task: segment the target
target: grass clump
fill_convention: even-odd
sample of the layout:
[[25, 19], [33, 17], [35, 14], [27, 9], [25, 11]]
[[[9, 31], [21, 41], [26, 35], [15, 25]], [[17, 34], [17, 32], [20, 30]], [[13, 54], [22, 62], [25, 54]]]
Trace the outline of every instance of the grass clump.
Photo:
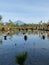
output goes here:
[[18, 63], [20, 65], [24, 65], [27, 58], [27, 52], [25, 52], [25, 53], [17, 55], [16, 58], [16, 63]]

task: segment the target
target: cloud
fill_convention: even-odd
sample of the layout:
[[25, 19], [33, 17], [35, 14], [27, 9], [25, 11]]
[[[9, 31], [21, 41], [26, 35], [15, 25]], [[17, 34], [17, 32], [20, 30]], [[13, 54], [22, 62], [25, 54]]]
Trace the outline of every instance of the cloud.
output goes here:
[[[26, 22], [32, 22], [32, 21], [35, 22], [41, 20], [41, 19], [44, 20], [44, 19], [47, 20], [49, 18], [49, 1], [48, 0], [0, 0], [0, 13], [3, 16], [3, 20], [5, 20], [5, 21], [9, 19], [12, 19], [12, 20], [17, 20], [17, 19], [20, 19]], [[6, 19], [6, 20], [5, 19]]]

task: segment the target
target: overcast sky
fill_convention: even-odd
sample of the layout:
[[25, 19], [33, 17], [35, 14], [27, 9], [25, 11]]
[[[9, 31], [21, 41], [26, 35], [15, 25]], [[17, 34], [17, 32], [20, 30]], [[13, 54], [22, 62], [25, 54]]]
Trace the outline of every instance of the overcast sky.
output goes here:
[[49, 0], [0, 0], [0, 15], [4, 16], [3, 17], [3, 21], [5, 22], [9, 20], [10, 19], [13, 21], [19, 20], [23, 21], [27, 23], [37, 23], [41, 20], [43, 20], [43, 23], [45, 20], [45, 22], [49, 20]]

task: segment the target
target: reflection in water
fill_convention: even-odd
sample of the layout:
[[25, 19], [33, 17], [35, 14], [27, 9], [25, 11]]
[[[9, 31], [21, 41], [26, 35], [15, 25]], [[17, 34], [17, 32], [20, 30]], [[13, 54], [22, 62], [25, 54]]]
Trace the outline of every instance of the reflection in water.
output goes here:
[[47, 32], [47, 37], [49, 40], [49, 32]]
[[4, 36], [4, 40], [7, 40], [7, 36]]
[[42, 31], [43, 32], [39, 32], [39, 37], [44, 40], [46, 36], [46, 33]]
[[[15, 64], [15, 56], [16, 56], [16, 61], [18, 64], [21, 64], [21, 65], [24, 64], [23, 62], [25, 62], [25, 61], [22, 61], [23, 60], [23, 57], [21, 55], [18, 55], [19, 59], [17, 59], [17, 54], [21, 54], [23, 52], [27, 51], [28, 54], [27, 61], [26, 61], [26, 65], [49, 65], [49, 59], [48, 58], [49, 58], [49, 40], [47, 40], [48, 38], [45, 37], [49, 37], [49, 33], [48, 32], [43, 32], [41, 33], [41, 31], [33, 31], [33, 33], [31, 31], [30, 34], [29, 33], [25, 33], [25, 35], [22, 34], [22, 33], [14, 34], [12, 35], [11, 36], [9, 35], [9, 36], [7, 36], [5, 35], [1, 38], [1, 35], [0, 38], [2, 39], [0, 40], [0, 43], [4, 43], [2, 45], [0, 45], [0, 52], [2, 52], [0, 53], [0, 65], [17, 65]], [[34, 34], [34, 32], [39, 32]], [[18, 62], [22, 61], [21, 63]], [[44, 39], [44, 41], [42, 39]], [[27, 41], [26, 43], [25, 41]], [[20, 58], [22, 59], [20, 60]], [[5, 40], [4, 39], [5, 38]], [[24, 41], [24, 40], [26, 40]], [[25, 43], [25, 45], [24, 44]], [[22, 54], [22, 55], [24, 55]], [[5, 37], [4, 37], [5, 36]], [[6, 39], [7, 39], [7, 40]], [[6, 40], [6, 41], [5, 41]]]
[[25, 35], [24, 38], [25, 42], [27, 39], [27, 35]]
[[16, 42], [15, 45], [16, 47]]
[[0, 44], [4, 43], [3, 42], [3, 40], [1, 39], [3, 39], [1, 35], [0, 37]]
[[26, 32], [23, 32], [23, 36], [25, 33]]
[[0, 39], [0, 43], [1, 45], [3, 41], [1, 40], [3, 39]]
[[43, 34], [42, 37], [43, 41], [45, 38], [45, 36]]

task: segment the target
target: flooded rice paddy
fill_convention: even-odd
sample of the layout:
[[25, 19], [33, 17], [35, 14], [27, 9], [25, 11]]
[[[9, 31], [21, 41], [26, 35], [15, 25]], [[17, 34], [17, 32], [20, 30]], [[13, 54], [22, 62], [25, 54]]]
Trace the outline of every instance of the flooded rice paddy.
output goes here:
[[[13, 35], [8, 35], [5, 40], [5, 37], [4, 39], [5, 34], [0, 35], [0, 65], [18, 65], [15, 61], [16, 55], [21, 54], [25, 52], [29, 53], [28, 54], [27, 59], [25, 65], [49, 65], [49, 32], [43, 31], [41, 31], [39, 32], [25, 33], [18, 32], [20, 33], [16, 34], [18, 33], [11, 34]], [[25, 39], [24, 37], [26, 34], [27, 38]]]

